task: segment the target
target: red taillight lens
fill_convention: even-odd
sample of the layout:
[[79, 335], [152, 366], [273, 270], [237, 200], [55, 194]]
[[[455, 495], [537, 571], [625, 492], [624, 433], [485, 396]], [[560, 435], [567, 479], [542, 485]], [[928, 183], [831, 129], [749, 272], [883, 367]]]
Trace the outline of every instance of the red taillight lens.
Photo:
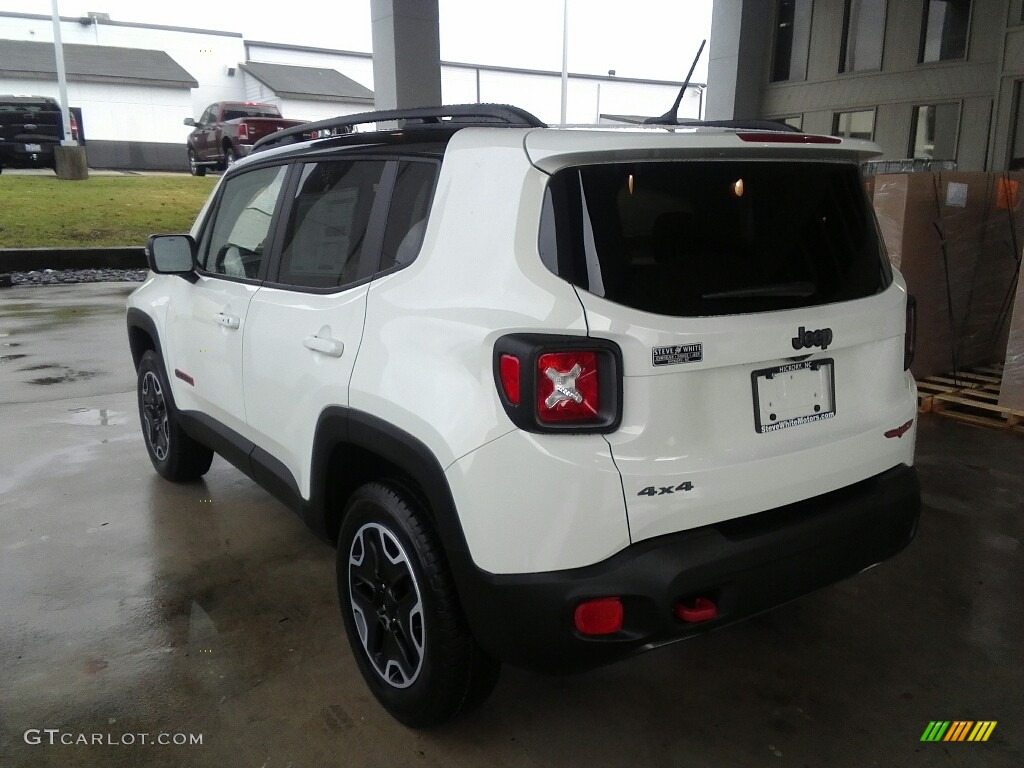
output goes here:
[[248, 140], [249, 136], [248, 128], [247, 124], [243, 122], [239, 124], [238, 129], [238, 136], [239, 140]]
[[73, 112], [69, 114], [70, 119], [71, 135], [72, 140], [77, 141], [79, 140], [79, 130], [76, 118]]
[[599, 405], [599, 380], [597, 356], [593, 351], [543, 353], [537, 359], [537, 417], [543, 422], [585, 421], [598, 419]]
[[917, 320], [916, 303], [916, 299], [912, 296], [908, 295], [906, 309], [905, 345], [904, 354], [904, 370], [909, 370], [913, 362], [916, 344], [916, 324]]
[[574, 621], [576, 629], [581, 633], [587, 635], [606, 635], [621, 631], [623, 624], [623, 606], [618, 596], [591, 600], [577, 606], [574, 613]]
[[500, 378], [504, 394], [507, 400], [513, 405], [519, 405], [521, 396], [520, 387], [520, 362], [518, 358], [512, 355], [505, 354], [501, 356], [499, 367]]

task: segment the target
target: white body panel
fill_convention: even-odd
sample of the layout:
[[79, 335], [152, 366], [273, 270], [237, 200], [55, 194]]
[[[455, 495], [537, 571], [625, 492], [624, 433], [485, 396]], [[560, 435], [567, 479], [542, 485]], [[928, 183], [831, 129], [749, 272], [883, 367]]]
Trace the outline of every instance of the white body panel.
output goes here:
[[446, 473], [475, 564], [490, 573], [530, 573], [581, 567], [601, 561], [629, 545], [630, 539], [623, 503], [621, 483], [606, 442], [598, 435], [536, 435], [517, 430], [485, 445], [452, 465]]
[[[244, 405], [242, 369], [242, 344], [247, 325], [247, 313], [250, 301], [259, 286], [202, 276], [194, 285], [178, 277], [158, 278], [172, 286], [166, 321], [167, 329], [163, 335], [168, 376], [178, 409], [201, 411], [243, 435], [248, 432]], [[175, 368], [194, 378], [194, 385], [190, 385], [175, 376]]]
[[242, 362], [245, 379], [245, 400], [250, 439], [283, 463], [292, 474], [304, 498], [310, 497], [310, 468], [314, 436], [319, 415], [326, 405], [348, 406], [348, 386], [363, 330], [367, 287], [363, 285], [334, 294], [317, 294], [263, 287], [257, 292], [250, 305]]
[[[420, 254], [410, 266], [370, 284], [364, 343], [351, 383], [350, 407], [386, 420], [422, 440], [445, 469], [462, 456], [514, 429], [498, 399], [492, 365], [493, 342], [506, 333], [535, 331], [587, 335], [584, 313], [571, 285], [549, 272], [537, 257], [537, 228], [547, 176], [530, 167], [522, 150], [522, 131], [465, 129], [452, 138], [440, 174]], [[460, 510], [460, 514], [491, 514], [485, 510]], [[487, 184], [463, 183], [466, 179], [487, 179]]]

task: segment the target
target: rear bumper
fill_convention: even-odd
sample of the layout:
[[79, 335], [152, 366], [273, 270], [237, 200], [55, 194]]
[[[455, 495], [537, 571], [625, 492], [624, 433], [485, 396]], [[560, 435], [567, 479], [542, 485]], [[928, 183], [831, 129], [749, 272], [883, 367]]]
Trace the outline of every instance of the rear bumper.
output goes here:
[[[459, 590], [474, 634], [488, 653], [511, 664], [545, 672], [570, 672], [588, 669], [751, 616], [854, 574], [901, 551], [916, 534], [920, 507], [920, 492], [915, 468], [903, 465], [840, 490], [780, 508], [722, 523], [642, 541], [595, 565], [565, 571], [502, 576], [460, 567]], [[581, 601], [608, 596], [620, 596], [625, 611], [622, 631], [601, 637], [585, 637], [574, 630], [574, 609]], [[699, 596], [711, 598], [719, 609], [715, 620], [690, 625], [674, 617], [675, 602]]]
[[39, 143], [39, 151], [28, 151], [25, 144], [13, 142], [0, 143], [0, 166], [16, 168], [52, 168], [54, 164], [54, 143]]

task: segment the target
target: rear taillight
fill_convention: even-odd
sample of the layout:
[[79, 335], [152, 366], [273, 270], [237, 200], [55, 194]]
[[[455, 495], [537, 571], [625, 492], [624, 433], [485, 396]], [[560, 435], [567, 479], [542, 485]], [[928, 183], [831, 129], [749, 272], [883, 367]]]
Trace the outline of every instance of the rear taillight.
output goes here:
[[544, 422], [559, 422], [570, 421], [585, 422], [599, 418], [599, 376], [596, 353], [589, 351], [542, 353], [537, 360], [537, 417]]
[[238, 136], [239, 140], [247, 141], [249, 138], [249, 132], [248, 127], [246, 123], [243, 122], [238, 125]]
[[621, 352], [615, 344], [606, 340], [584, 337], [531, 334], [513, 334], [499, 338], [494, 351], [494, 374], [503, 408], [516, 426], [530, 432], [610, 432], [616, 430], [621, 420], [622, 374]]
[[916, 326], [917, 322], [916, 299], [912, 296], [908, 294], [906, 306], [905, 342], [904, 351], [904, 370], [909, 370], [913, 362], [916, 344]]
[[71, 136], [72, 140], [79, 141], [79, 129], [76, 118], [74, 113], [69, 113], [70, 120]]
[[520, 372], [521, 368], [520, 361], [516, 356], [506, 354], [501, 356], [499, 367], [500, 369], [499, 373], [503, 392], [507, 400], [514, 406], [519, 406], [521, 397], [520, 390]]

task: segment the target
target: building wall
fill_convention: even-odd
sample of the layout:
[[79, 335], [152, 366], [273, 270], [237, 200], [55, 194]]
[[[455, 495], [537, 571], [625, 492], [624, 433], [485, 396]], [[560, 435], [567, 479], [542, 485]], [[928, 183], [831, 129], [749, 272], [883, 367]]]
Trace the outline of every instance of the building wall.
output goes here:
[[[206, 106], [215, 101], [238, 98], [240, 85], [236, 78], [228, 75], [228, 67], [236, 67], [238, 61], [244, 61], [244, 44], [240, 33], [205, 31], [116, 24], [102, 22], [85, 26], [75, 20], [63, 20], [61, 26], [62, 42], [72, 44], [116, 46], [164, 51], [199, 82], [199, 87], [191, 91], [191, 116], [187, 109], [178, 120], [178, 125], [187, 116], [198, 117]], [[41, 19], [2, 15], [0, 19], [0, 38], [52, 42], [54, 35], [50, 18]]]
[[[491, 67], [442, 62], [442, 101], [447, 104], [466, 103], [506, 103], [518, 105], [550, 123], [560, 119], [561, 89], [560, 73], [499, 70]], [[569, 123], [595, 123], [598, 107], [605, 113], [659, 115], [671, 106], [680, 85], [645, 81], [617, 80], [612, 77], [570, 77], [567, 116]], [[250, 41], [247, 46], [250, 61], [332, 68], [372, 90], [373, 86], [372, 55], [365, 53], [296, 48]], [[697, 118], [700, 97], [696, 89], [690, 89], [680, 108], [680, 116]], [[600, 104], [598, 104], [598, 83], [600, 83]]]
[[[277, 103], [285, 116], [312, 120], [370, 110], [370, 105], [279, 98], [237, 67], [246, 60], [334, 69], [368, 88], [373, 89], [373, 61], [370, 53], [335, 51], [244, 40], [238, 33], [104, 21], [83, 24], [74, 18], [63, 18], [60, 32], [65, 43], [117, 46], [165, 51], [200, 84], [192, 89], [69, 82], [70, 105], [82, 107], [90, 163], [97, 167], [186, 170], [185, 143], [190, 129], [182, 124], [186, 117], [198, 118], [209, 104], [217, 101], [249, 99]], [[499, 102], [515, 104], [554, 124], [560, 119], [560, 73], [505, 69], [447, 62], [442, 65], [442, 92], [445, 103]], [[657, 115], [669, 109], [680, 87], [674, 83], [587, 75], [570, 77], [567, 120], [571, 123], [597, 123], [598, 114]], [[53, 42], [50, 17], [0, 12], [0, 38]], [[0, 80], [0, 91], [57, 96], [57, 83], [44, 80]], [[702, 92], [695, 87], [688, 90], [679, 110], [680, 117], [698, 117]]]
[[[886, 160], [911, 156], [914, 109], [919, 105], [954, 102], [960, 106], [955, 158], [961, 170], [1005, 169], [1015, 116], [1016, 81], [1024, 80], [1024, 27], [1021, 23], [1022, 0], [973, 0], [965, 60], [918, 63], [925, 0], [888, 0], [885, 20], [881, 71], [839, 73], [846, 0], [813, 0], [806, 80], [769, 83], [774, 45], [775, 16], [762, 26], [761, 59], [738, 69], [738, 80], [759, 84], [758, 116], [773, 119], [802, 115], [804, 132], [832, 133], [834, 113], [864, 109], [875, 109], [875, 141], [882, 147]], [[715, 0], [715, 16], [724, 20], [735, 17], [737, 2], [742, 2], [742, 29], [748, 30], [748, 18], [764, 16], [764, 7], [776, 5], [762, 0]], [[711, 40], [716, 34], [715, 20]]]

